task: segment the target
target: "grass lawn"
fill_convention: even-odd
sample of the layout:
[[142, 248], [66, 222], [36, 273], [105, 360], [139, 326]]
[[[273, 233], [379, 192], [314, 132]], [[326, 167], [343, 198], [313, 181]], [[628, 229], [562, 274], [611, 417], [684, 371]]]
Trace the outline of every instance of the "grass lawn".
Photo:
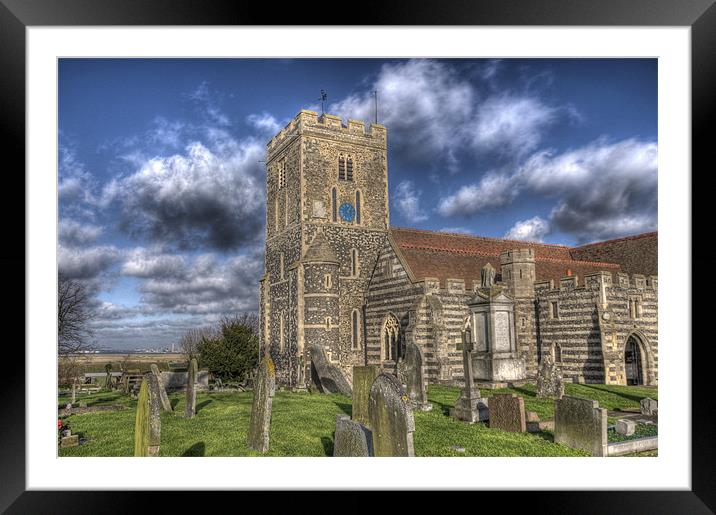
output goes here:
[[[450, 418], [447, 413], [459, 396], [459, 388], [432, 385], [427, 392], [434, 407], [432, 412], [415, 412], [414, 444], [416, 456], [586, 456], [583, 452], [553, 443], [551, 433], [527, 434], [509, 433], [480, 424], [469, 425]], [[253, 394], [248, 392], [237, 393], [198, 393], [197, 398], [197, 416], [190, 420], [183, 419], [184, 394], [169, 395], [175, 412], [162, 412], [160, 456], [259, 456], [245, 444]], [[345, 396], [280, 392], [274, 397], [269, 456], [331, 456], [333, 451], [333, 435], [336, 414], [343, 412], [351, 414], [351, 400]], [[88, 413], [66, 417], [73, 431], [89, 441], [84, 445], [60, 450], [60, 456], [131, 456], [133, 452], [133, 436], [136, 401], [115, 391], [77, 396], [89, 405], [121, 405], [127, 408], [121, 411]], [[599, 400], [600, 406], [612, 409], [638, 407], [640, 399], [647, 396], [656, 399], [656, 389], [596, 385], [568, 385], [565, 393]], [[533, 385], [516, 388], [481, 392], [486, 396], [507, 391], [524, 396], [526, 410], [537, 412], [544, 421], [553, 417], [554, 401], [536, 398]], [[454, 445], [465, 448], [464, 454], [453, 450]]]

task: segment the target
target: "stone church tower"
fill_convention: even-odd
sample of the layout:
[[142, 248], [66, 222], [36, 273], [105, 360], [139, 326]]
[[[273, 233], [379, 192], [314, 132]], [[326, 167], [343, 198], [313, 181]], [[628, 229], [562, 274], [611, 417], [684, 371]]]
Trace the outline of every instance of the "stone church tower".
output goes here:
[[265, 270], [260, 289], [260, 355], [269, 352], [276, 365], [278, 381], [284, 385], [302, 387], [310, 381], [310, 347], [315, 344], [324, 348], [329, 360], [341, 366], [347, 377], [351, 376], [352, 366], [365, 364], [364, 323], [365, 292], [389, 228], [387, 161], [387, 132], [384, 126], [373, 124], [366, 130], [363, 122], [351, 120], [344, 126], [340, 117], [303, 110], [267, 144], [267, 184]]

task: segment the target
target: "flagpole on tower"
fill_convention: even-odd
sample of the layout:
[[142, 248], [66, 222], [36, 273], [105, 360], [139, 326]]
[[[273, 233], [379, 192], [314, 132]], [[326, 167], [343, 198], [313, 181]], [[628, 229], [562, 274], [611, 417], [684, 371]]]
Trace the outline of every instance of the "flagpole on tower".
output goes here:
[[327, 94], [325, 90], [321, 89], [321, 95], [319, 100], [321, 101], [321, 114], [322, 116], [325, 114], [324, 111], [324, 102], [325, 102], [327, 98]]

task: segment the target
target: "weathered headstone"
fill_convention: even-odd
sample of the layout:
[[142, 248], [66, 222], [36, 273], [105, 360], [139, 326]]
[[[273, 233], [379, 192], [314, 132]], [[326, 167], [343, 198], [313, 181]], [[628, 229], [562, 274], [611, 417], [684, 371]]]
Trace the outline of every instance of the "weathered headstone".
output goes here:
[[270, 357], [267, 354], [260, 363], [257, 375], [254, 381], [254, 392], [247, 443], [250, 448], [263, 453], [269, 450], [270, 422], [271, 424], [272, 401], [275, 391], [275, 367]]
[[74, 380], [72, 384], [71, 402], [73, 405], [76, 401], [76, 383]]
[[615, 429], [617, 433], [626, 436], [630, 436], [634, 434], [636, 428], [636, 424], [633, 420], [625, 419], [618, 419], [615, 425]]
[[373, 455], [372, 442], [372, 433], [366, 426], [354, 420], [352, 420], [345, 414], [338, 414], [336, 420], [336, 428], [334, 436], [334, 457], [368, 457]]
[[522, 397], [512, 394], [505, 393], [503, 394], [495, 394], [490, 398], [489, 405], [489, 424], [490, 428], [497, 428], [511, 432], [526, 432], [526, 426], [524, 402]]
[[642, 414], [647, 415], [658, 415], [658, 402], [650, 398], [645, 398], [640, 401], [640, 410]]
[[406, 354], [404, 360], [404, 369], [406, 385], [406, 391], [411, 402], [413, 408], [423, 411], [430, 411], [433, 405], [428, 402], [424, 377], [423, 364], [423, 354], [419, 347], [413, 341], [406, 346]]
[[370, 391], [369, 402], [369, 412], [370, 428], [373, 434], [374, 455], [379, 457], [394, 456], [414, 456], [413, 439], [413, 433], [415, 429], [413, 415], [409, 398], [397, 379], [393, 375], [381, 374], [374, 381]]
[[106, 389], [111, 390], [112, 388], [112, 374], [111, 376], [112, 364], [108, 362], [105, 366], [106, 375], [106, 379], [105, 383]]
[[70, 435], [68, 436], [63, 436], [60, 441], [60, 448], [65, 448], [78, 446], [79, 444], [79, 436], [77, 435]]
[[538, 371], [536, 385], [537, 393], [537, 397], [546, 398], [561, 398], [564, 394], [563, 375], [560, 367], [554, 361], [551, 355], [547, 355], [543, 357]]
[[370, 390], [374, 380], [379, 375], [380, 371], [378, 365], [369, 365], [365, 366], [353, 366], [353, 373], [352, 404], [352, 420], [365, 425], [369, 425], [369, 420], [368, 409]]
[[142, 381], [138, 397], [135, 421], [135, 438], [134, 457], [155, 457], [159, 455], [161, 425], [160, 416], [160, 400], [154, 392], [158, 391], [157, 384], [151, 384], [157, 381], [156, 377], [152, 374], [147, 374]]
[[464, 335], [469, 333], [464, 333], [462, 343], [458, 346], [458, 350], [463, 350], [463, 364], [464, 384], [459, 397], [455, 404], [454, 408], [450, 409], [450, 414], [453, 418], [471, 423], [488, 420], [489, 414], [487, 400], [480, 397], [479, 389], [474, 384], [474, 377], [472, 365], [472, 354], [474, 346], [471, 337]]
[[198, 367], [196, 359], [192, 358], [188, 365], [186, 389], [185, 406], [184, 414], [185, 418], [193, 418], [196, 413], [196, 378]]
[[350, 384], [339, 367], [330, 362], [323, 346], [313, 344], [310, 348], [312, 364], [318, 377], [319, 387], [324, 393], [340, 393], [348, 396], [352, 396], [352, 389]]
[[559, 443], [589, 452], [594, 456], [607, 456], [607, 410], [599, 407], [597, 401], [569, 396], [564, 396], [563, 398], [555, 401], [555, 418], [554, 439], [555, 443]]
[[162, 380], [162, 377], [158, 367], [156, 364], [151, 364], [151, 371], [153, 375], [157, 378], [158, 392], [161, 402], [162, 407], [164, 411], [172, 411], [172, 407]]

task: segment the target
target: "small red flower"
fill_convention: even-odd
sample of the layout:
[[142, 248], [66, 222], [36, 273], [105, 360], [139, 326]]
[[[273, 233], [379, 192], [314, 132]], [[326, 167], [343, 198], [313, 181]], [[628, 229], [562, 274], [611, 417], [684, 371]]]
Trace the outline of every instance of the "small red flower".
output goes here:
[[62, 427], [62, 423], [61, 419], [58, 419], [58, 429], [61, 429]]

